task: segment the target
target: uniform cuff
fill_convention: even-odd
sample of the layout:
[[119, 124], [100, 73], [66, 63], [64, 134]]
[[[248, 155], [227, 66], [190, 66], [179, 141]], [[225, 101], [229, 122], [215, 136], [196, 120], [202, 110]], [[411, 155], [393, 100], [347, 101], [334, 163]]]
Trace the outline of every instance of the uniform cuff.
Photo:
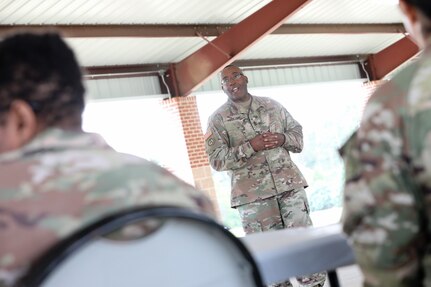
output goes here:
[[249, 158], [256, 153], [252, 147], [250, 143], [251, 142], [247, 142], [242, 145], [242, 154], [247, 158]]

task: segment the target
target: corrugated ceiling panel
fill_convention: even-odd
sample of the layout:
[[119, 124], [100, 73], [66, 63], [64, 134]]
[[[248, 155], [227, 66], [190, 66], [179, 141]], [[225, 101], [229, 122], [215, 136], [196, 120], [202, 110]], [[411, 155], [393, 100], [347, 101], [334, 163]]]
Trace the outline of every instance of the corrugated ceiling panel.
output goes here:
[[405, 36], [401, 34], [355, 34], [350, 35], [338, 34], [310, 34], [308, 35], [271, 35], [267, 36], [241, 55], [241, 59], [281, 58], [288, 57], [302, 57], [321, 56], [334, 55], [369, 54], [376, 53]]
[[87, 90], [86, 95], [87, 99], [105, 99], [120, 98], [140, 96], [151, 96], [162, 97], [160, 88], [158, 78], [157, 76], [148, 76], [146, 77], [122, 78], [114, 79], [110, 79], [88, 80], [85, 81]]
[[313, 0], [301, 10], [287, 20], [287, 23], [309, 23], [307, 24], [314, 23], [401, 23], [401, 14], [397, 5], [397, 1], [379, 0]]
[[184, 24], [203, 23], [234, 23], [238, 22], [267, 4], [270, 0], [196, 0], [166, 0], [162, 1], [146, 0], [46, 0], [42, 1], [36, 0], [0, 0], [0, 24], [138, 24], [142, 23], [161, 24], [173, 24], [180, 23]]
[[[36, 0], [0, 0], [0, 24], [143, 24], [147, 23], [158, 24], [174, 24], [178, 23], [185, 24], [208, 23], [237, 23], [270, 2], [270, 0], [238, 0], [234, 1], [228, 0], [166, 0], [162, 1], [144, 0], [46, 0], [42, 1]], [[402, 21], [395, 1], [371, 0], [314, 0], [289, 19], [287, 23], [396, 23]]]
[[[331, 81], [357, 79], [361, 78], [358, 65], [354, 64], [340, 64], [338, 65], [321, 65], [297, 67], [281, 67], [269, 69], [245, 70], [244, 72], [249, 79], [249, 87], [277, 86], [282, 85], [306, 83]], [[164, 97], [161, 92], [157, 75], [156, 76], [110, 79], [86, 80], [87, 96], [88, 99], [105, 99], [124, 98], [140, 96], [155, 97]], [[221, 89], [219, 75], [213, 77], [202, 86], [198, 91], [212, 91]]]
[[[297, 67], [283, 67], [268, 69], [244, 70], [244, 74], [249, 78], [249, 87], [255, 87], [274, 86], [294, 84], [318, 82], [335, 81], [357, 79], [361, 78], [360, 72], [357, 64], [341, 64], [337, 65], [321, 65]], [[208, 91], [221, 90], [220, 80], [219, 75], [213, 77], [202, 86], [198, 91]]]
[[[179, 61], [206, 44], [204, 40], [197, 38], [99, 38], [95, 39], [87, 38], [69, 38], [67, 40], [76, 52], [80, 63], [84, 66], [92, 66], [121, 65], [151, 63], [167, 63]], [[369, 54], [378, 52], [387, 46], [404, 37], [400, 34], [367, 34], [347, 35], [325, 34], [311, 34], [309, 35], [270, 35], [264, 38], [242, 54], [240, 59], [255, 59], [301, 57], [360, 54]]]
[[75, 51], [80, 62], [84, 66], [126, 65], [129, 64], [154, 63], [166, 63], [179, 61], [191, 53], [195, 51], [207, 43], [203, 40], [199, 38], [99, 38], [95, 39], [87, 38], [68, 38], [67, 41]]

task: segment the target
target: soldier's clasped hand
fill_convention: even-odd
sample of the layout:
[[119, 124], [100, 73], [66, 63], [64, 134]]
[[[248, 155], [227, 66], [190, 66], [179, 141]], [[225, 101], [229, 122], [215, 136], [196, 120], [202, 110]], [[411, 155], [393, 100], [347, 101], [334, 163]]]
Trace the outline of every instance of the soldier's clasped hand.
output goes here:
[[283, 134], [279, 133], [265, 132], [265, 133], [258, 135], [251, 140], [250, 139], [250, 143], [253, 148], [256, 152], [264, 150], [268, 150], [273, 149], [279, 147], [283, 145], [285, 141], [285, 137]]

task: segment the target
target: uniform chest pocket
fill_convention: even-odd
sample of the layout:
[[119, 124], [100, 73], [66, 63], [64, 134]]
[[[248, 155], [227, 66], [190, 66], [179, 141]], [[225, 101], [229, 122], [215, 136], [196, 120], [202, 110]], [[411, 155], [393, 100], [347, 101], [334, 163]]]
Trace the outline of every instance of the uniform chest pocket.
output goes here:
[[281, 117], [280, 119], [280, 114], [279, 112], [275, 110], [270, 110], [272, 111], [269, 111], [266, 119], [267, 119], [266, 123], [267, 123], [269, 131], [275, 133], [283, 133], [283, 125]]
[[269, 127], [269, 131], [275, 133], [281, 133], [285, 132], [283, 130], [282, 124], [280, 119], [274, 119], [270, 121]]
[[229, 135], [231, 142], [232, 146], [236, 146], [243, 143], [248, 140], [252, 139], [256, 134], [256, 133], [248, 118], [245, 114], [236, 115], [230, 116], [225, 120], [225, 127]]

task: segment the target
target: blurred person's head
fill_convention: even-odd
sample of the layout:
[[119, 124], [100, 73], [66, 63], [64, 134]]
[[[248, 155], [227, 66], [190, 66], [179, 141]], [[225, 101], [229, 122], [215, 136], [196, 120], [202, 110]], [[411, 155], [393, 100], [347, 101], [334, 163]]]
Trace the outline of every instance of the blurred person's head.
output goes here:
[[29, 34], [25, 33], [11, 36], [0, 42], [0, 153], [13, 150], [21, 147], [33, 139], [37, 134], [50, 127], [55, 127], [70, 130], [81, 130], [81, 118], [84, 107], [84, 87], [82, 81], [81, 71], [73, 52], [66, 44], [59, 35], [53, 33], [39, 34]]
[[427, 38], [431, 37], [431, 0], [399, 0], [399, 4], [402, 12], [404, 16], [404, 25], [407, 31], [414, 39], [421, 48], [425, 47]]

